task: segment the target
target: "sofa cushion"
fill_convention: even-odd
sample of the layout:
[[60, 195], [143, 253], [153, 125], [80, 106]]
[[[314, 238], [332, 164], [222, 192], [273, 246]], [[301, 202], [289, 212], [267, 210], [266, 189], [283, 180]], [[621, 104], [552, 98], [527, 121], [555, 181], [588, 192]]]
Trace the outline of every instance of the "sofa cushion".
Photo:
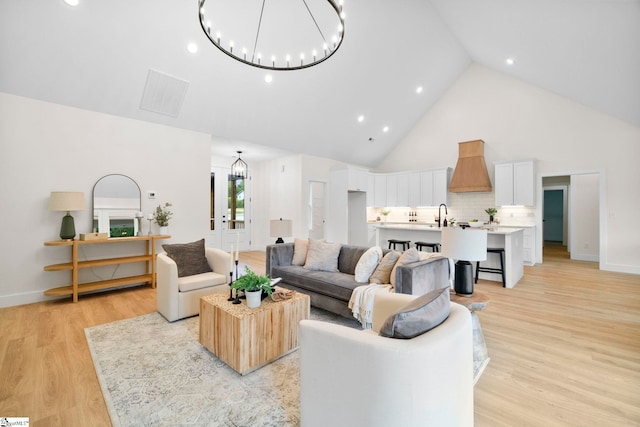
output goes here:
[[178, 286], [179, 292], [187, 292], [219, 285], [223, 285], [227, 283], [227, 279], [226, 275], [213, 272], [198, 274], [178, 278]]
[[319, 240], [309, 239], [309, 248], [307, 254], [307, 258], [303, 268], [310, 270], [315, 270], [331, 272], [338, 272], [338, 257], [340, 253], [341, 244], [337, 243], [331, 243]]
[[400, 255], [394, 251], [386, 253], [372, 274], [369, 279], [369, 283], [374, 284], [390, 284], [390, 275], [393, 268], [398, 260]]
[[381, 336], [393, 338], [408, 339], [418, 336], [438, 326], [449, 316], [450, 310], [450, 301], [449, 288], [447, 287], [429, 292], [413, 300], [398, 310], [387, 319], [381, 328], [379, 334]]
[[368, 283], [371, 275], [376, 268], [382, 257], [382, 250], [379, 246], [375, 246], [368, 249], [360, 258], [356, 265], [354, 274], [356, 282], [361, 283]]
[[307, 256], [309, 244], [309, 239], [302, 239], [294, 238], [294, 251], [293, 258], [291, 264], [298, 266], [302, 266], [305, 264]]
[[178, 272], [178, 277], [184, 277], [203, 273], [212, 272], [212, 270], [208, 263], [205, 253], [204, 239], [193, 242], [182, 244], [163, 244], [162, 247], [170, 258], [176, 263]]
[[303, 267], [295, 266], [278, 266], [272, 268], [273, 277], [277, 277], [282, 278], [281, 284], [285, 287], [289, 284], [298, 288], [316, 293], [337, 299], [346, 303], [348, 302], [355, 287], [360, 286], [354, 279], [354, 275], [350, 275], [340, 272], [331, 272], [307, 270]]
[[396, 270], [398, 266], [420, 261], [420, 256], [418, 251], [414, 248], [410, 248], [402, 253], [393, 268], [390, 275], [390, 282], [395, 288], [396, 284]]

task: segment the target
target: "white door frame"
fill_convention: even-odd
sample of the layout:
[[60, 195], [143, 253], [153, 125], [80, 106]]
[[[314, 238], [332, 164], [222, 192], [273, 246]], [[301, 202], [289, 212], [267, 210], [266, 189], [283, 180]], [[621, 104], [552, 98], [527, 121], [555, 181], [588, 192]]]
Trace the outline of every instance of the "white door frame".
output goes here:
[[230, 230], [228, 226], [228, 220], [227, 216], [228, 208], [228, 176], [231, 168], [215, 166], [211, 166], [211, 173], [215, 173], [216, 178], [215, 183], [215, 217], [214, 224], [215, 230], [210, 230], [207, 239], [207, 247], [215, 247], [230, 252], [232, 244], [234, 250], [237, 250], [237, 243], [239, 240], [241, 251], [250, 250], [251, 236], [251, 180], [249, 176], [245, 180], [245, 216], [244, 220], [245, 228], [241, 230]]
[[[599, 269], [616, 271], [607, 266], [606, 260], [607, 248], [607, 225], [606, 220], [608, 216], [606, 193], [606, 175], [604, 169], [593, 169], [589, 170], [568, 171], [541, 173], [537, 175], [536, 214], [536, 263], [543, 263], [543, 237], [542, 233], [543, 201], [543, 178], [549, 177], [578, 175], [587, 174], [599, 174]], [[570, 220], [568, 225], [570, 233], [571, 224]]]

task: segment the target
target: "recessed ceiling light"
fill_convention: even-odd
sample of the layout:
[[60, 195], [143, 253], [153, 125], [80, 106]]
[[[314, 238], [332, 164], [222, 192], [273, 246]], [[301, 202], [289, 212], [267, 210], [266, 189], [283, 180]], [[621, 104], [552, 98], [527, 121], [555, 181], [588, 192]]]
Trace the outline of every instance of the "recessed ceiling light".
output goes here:
[[422, 86], [418, 86], [416, 89], [416, 93], [418, 94], [422, 93], [423, 89], [423, 87]]
[[264, 79], [266, 83], [271, 83], [273, 79], [272, 75], [270, 74], [266, 74], [268, 75], [265, 75]]
[[514, 58], [507, 58], [506, 61], [507, 65], [513, 65], [515, 62]]
[[187, 51], [190, 53], [194, 54], [198, 51], [198, 47], [195, 43], [191, 42], [192, 43], [188, 43], [187, 47]]
[[359, 116], [358, 116], [357, 120], [359, 121], [357, 122], [362, 122], [364, 121], [364, 117], [365, 116], [361, 115]]
[[70, 6], [77, 6], [79, 2], [79, 0], [64, 0], [65, 3]]
[[389, 131], [389, 127], [388, 126], [384, 126], [386, 127], [382, 127], [384, 128], [382, 129], [384, 133], [387, 133]]

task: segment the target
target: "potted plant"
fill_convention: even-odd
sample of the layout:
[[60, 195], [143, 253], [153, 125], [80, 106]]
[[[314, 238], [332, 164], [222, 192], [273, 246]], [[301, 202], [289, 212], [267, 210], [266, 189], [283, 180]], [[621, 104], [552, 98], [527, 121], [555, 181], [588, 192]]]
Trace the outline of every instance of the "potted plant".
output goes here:
[[489, 216], [489, 223], [493, 223], [494, 219], [494, 215], [497, 213], [497, 209], [495, 208], [488, 208], [484, 210]]
[[379, 211], [384, 217], [384, 220], [386, 223], [387, 217], [391, 211], [391, 210], [384, 208]]
[[159, 234], [167, 234], [167, 228], [169, 224], [169, 220], [173, 214], [169, 208], [173, 205], [167, 202], [163, 205], [158, 205], [153, 216], [155, 222], [160, 228]]
[[271, 281], [269, 277], [265, 275], [259, 275], [254, 272], [247, 266], [245, 266], [245, 274], [232, 283], [231, 288], [236, 290], [236, 292], [241, 291], [245, 292], [248, 308], [254, 308], [259, 307], [261, 302], [263, 292], [270, 296], [273, 290], [271, 286]]

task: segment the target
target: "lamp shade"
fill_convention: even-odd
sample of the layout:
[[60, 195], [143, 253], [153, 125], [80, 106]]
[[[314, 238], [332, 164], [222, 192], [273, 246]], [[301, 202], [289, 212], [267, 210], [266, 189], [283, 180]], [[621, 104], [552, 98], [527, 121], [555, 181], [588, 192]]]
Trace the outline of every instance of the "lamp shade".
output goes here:
[[483, 261], [487, 259], [487, 230], [466, 229], [449, 227], [442, 229], [442, 255], [446, 257], [458, 260], [473, 261]]
[[292, 235], [292, 220], [284, 219], [280, 219], [278, 220], [270, 220], [270, 236], [278, 238], [281, 237], [288, 237]]
[[54, 211], [79, 211], [85, 209], [85, 201], [83, 192], [51, 192], [49, 203], [49, 210]]

